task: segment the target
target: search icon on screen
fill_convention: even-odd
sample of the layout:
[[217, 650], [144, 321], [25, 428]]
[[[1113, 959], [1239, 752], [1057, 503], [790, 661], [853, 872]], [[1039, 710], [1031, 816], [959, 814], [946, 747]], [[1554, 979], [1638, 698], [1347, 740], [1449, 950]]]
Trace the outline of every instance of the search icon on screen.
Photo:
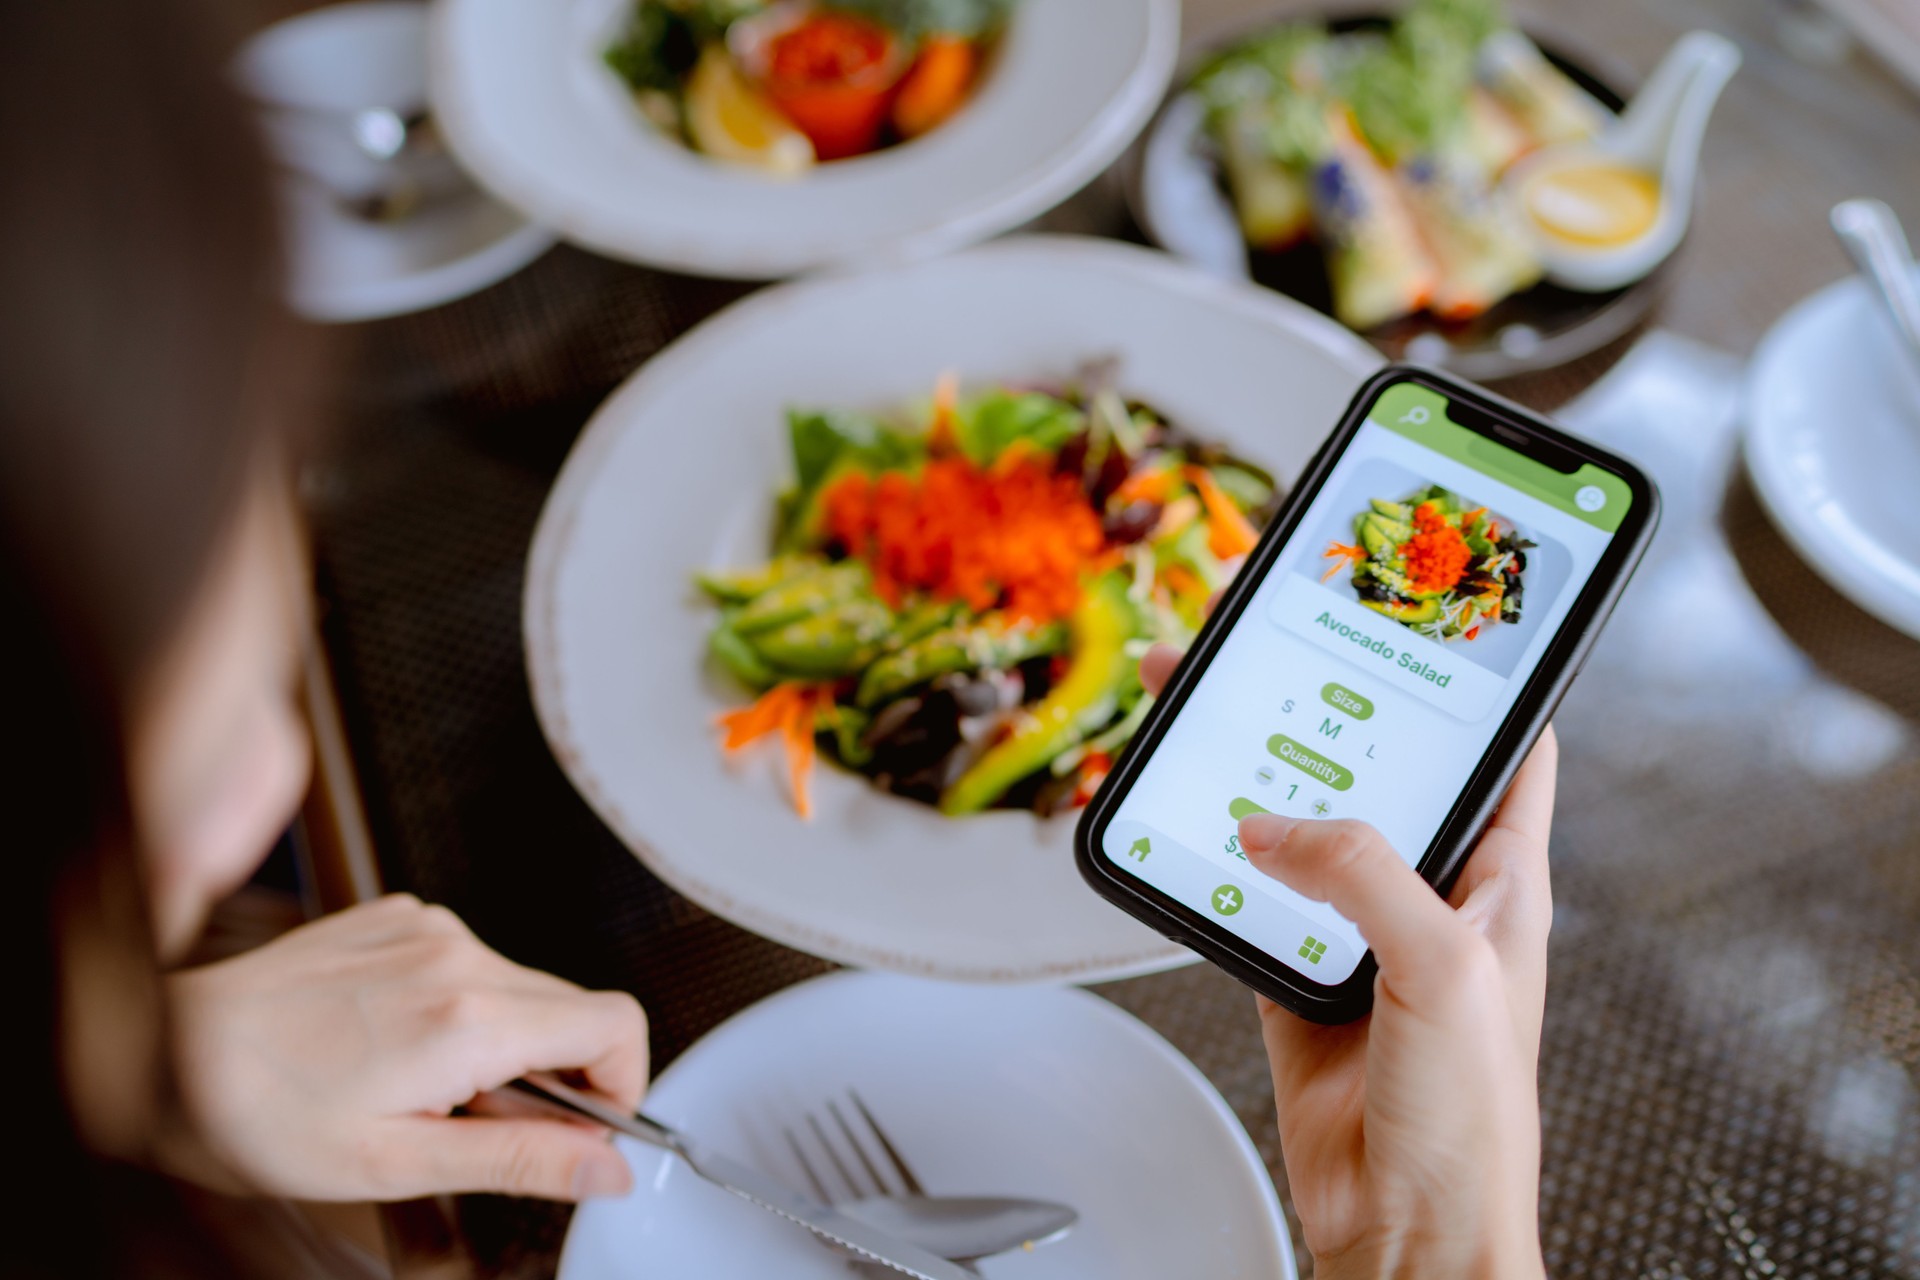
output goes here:
[[1407, 410], [1398, 421], [1403, 424], [1424, 425], [1429, 420], [1430, 414], [1428, 408], [1422, 405], [1415, 405]]

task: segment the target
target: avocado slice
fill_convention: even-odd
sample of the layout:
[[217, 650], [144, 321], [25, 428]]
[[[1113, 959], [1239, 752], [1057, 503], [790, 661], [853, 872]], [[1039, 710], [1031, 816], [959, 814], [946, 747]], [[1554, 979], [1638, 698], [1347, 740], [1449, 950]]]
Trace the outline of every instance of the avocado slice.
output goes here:
[[1422, 590], [1416, 589], [1411, 579], [1394, 567], [1375, 561], [1369, 565], [1372, 576], [1382, 585], [1396, 595], [1419, 601], [1435, 599], [1445, 595], [1446, 591]]
[[1412, 528], [1404, 523], [1388, 519], [1376, 513], [1368, 513], [1360, 524], [1360, 536], [1363, 545], [1376, 560], [1391, 558], [1398, 554], [1398, 548], [1412, 536]]
[[1390, 520], [1404, 523], [1411, 522], [1413, 507], [1409, 504], [1384, 500], [1375, 498], [1370, 501], [1372, 511]]
[[1416, 625], [1436, 621], [1441, 615], [1442, 610], [1438, 598], [1428, 598], [1410, 602], [1364, 600], [1360, 602], [1366, 607], [1403, 623]]
[[752, 635], [747, 641], [764, 661], [783, 673], [813, 679], [832, 679], [856, 674], [874, 660], [895, 623], [892, 611], [877, 599], [857, 597], [841, 601], [781, 627]]
[[855, 700], [861, 708], [872, 708], [914, 686], [951, 672], [1010, 667], [1034, 657], [1058, 652], [1067, 646], [1068, 630], [1058, 623], [1040, 625], [998, 619], [973, 626], [958, 626], [937, 631], [875, 661], [863, 672]]
[[820, 568], [787, 579], [756, 596], [731, 617], [733, 629], [742, 637], [749, 637], [800, 621], [841, 603], [859, 597], [869, 598], [870, 575], [865, 563], [850, 560], [830, 565], [820, 562]]
[[1116, 708], [1116, 693], [1134, 664], [1124, 648], [1136, 629], [1137, 617], [1122, 576], [1109, 573], [1090, 585], [1069, 620], [1070, 664], [1066, 674], [1039, 703], [1030, 708], [1013, 734], [989, 749], [944, 792], [938, 805], [943, 813], [957, 815], [985, 810], [1021, 779], [1046, 766], [1054, 757], [1110, 718]]

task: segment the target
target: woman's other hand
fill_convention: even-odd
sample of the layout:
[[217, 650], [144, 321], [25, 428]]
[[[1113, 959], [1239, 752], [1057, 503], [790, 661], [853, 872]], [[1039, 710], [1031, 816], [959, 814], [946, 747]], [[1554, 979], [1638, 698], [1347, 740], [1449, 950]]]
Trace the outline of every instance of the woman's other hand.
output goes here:
[[636, 1107], [648, 1080], [647, 1028], [641, 1006], [625, 993], [592, 992], [508, 961], [482, 944], [452, 912], [398, 894], [310, 923], [250, 953], [170, 977], [185, 1116], [157, 1155], [169, 1172], [219, 1188], [314, 1200], [396, 1200], [448, 1192], [491, 1192], [565, 1200], [623, 1193], [631, 1183], [625, 1163], [599, 1130], [552, 1119], [451, 1113], [529, 1070], [578, 1070], [591, 1088], [627, 1107]]
[[[1259, 1002], [1290, 1188], [1320, 1280], [1410, 1275], [1500, 1280], [1544, 1275], [1537, 1224], [1540, 1134], [1536, 1078], [1551, 907], [1547, 852], [1558, 749], [1549, 729], [1518, 773], [1495, 819], [1445, 901], [1367, 824], [1254, 815], [1240, 823], [1241, 843], [1252, 866], [1312, 899], [1329, 903], [1357, 925], [1378, 960], [1373, 1011], [1353, 1024], [1328, 1027], [1307, 1022], [1262, 997]], [[1161, 647], [1142, 663], [1149, 689], [1163, 688], [1180, 655]]]

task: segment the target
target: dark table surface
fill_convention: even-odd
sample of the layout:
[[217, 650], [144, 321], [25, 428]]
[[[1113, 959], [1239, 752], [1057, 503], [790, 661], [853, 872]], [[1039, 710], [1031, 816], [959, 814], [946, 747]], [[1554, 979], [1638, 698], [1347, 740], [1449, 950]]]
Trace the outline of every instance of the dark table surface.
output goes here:
[[[1920, 1276], [1920, 649], [1844, 602], [1788, 550], [1751, 495], [1735, 450], [1739, 361], [1787, 304], [1845, 269], [1823, 226], [1827, 205], [1852, 194], [1880, 194], [1920, 227], [1920, 104], [1862, 59], [1809, 63], [1805, 11], [1737, 0], [1559, 2], [1532, 8], [1643, 73], [1680, 29], [1710, 25], [1740, 38], [1748, 58], [1711, 133], [1699, 226], [1656, 323], [1667, 331], [1629, 354], [1574, 420], [1648, 463], [1669, 499], [1657, 547], [1558, 719], [1564, 757], [1553, 851], [1556, 907], [1541, 1084], [1545, 1129], [1542, 1223], [1550, 1271], [1557, 1276]], [[511, 281], [434, 312], [344, 330], [343, 426], [335, 450], [308, 472], [327, 638], [386, 880], [456, 908], [485, 939], [512, 957], [587, 984], [631, 989], [650, 1009], [657, 1066], [733, 1012], [828, 965], [743, 932], [667, 891], [590, 812], [553, 762], [533, 718], [523, 663], [518, 613], [529, 534], [558, 466], [598, 400], [650, 354], [745, 287], [664, 275], [560, 247]], [[1098, 988], [1165, 1034], [1222, 1089], [1286, 1191], [1250, 996], [1206, 965]], [[551, 1207], [478, 1197], [459, 1206], [464, 1244], [479, 1274], [550, 1274], [567, 1219]], [[1575, 366], [1501, 388], [1538, 407], [1557, 407], [1620, 360], [1630, 341]], [[1050, 224], [1127, 235], [1108, 178]], [[1207, 0], [1190, 5], [1204, 23], [1247, 6]]]

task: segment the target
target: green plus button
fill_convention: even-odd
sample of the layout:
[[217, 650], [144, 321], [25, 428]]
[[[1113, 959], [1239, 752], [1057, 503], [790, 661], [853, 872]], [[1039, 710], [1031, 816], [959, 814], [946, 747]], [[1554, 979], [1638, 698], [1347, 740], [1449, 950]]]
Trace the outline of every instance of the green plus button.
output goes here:
[[1337, 683], [1327, 683], [1321, 690], [1321, 697], [1327, 704], [1359, 720], [1366, 720], [1373, 714], [1374, 706], [1370, 700]]
[[1213, 892], [1210, 902], [1213, 910], [1221, 916], [1231, 916], [1237, 914], [1244, 906], [1244, 890], [1235, 884], [1228, 883], [1218, 886]]
[[1323, 782], [1335, 790], [1343, 792], [1352, 786], [1354, 777], [1351, 771], [1283, 734], [1274, 734], [1267, 742], [1268, 751], [1279, 759]]

